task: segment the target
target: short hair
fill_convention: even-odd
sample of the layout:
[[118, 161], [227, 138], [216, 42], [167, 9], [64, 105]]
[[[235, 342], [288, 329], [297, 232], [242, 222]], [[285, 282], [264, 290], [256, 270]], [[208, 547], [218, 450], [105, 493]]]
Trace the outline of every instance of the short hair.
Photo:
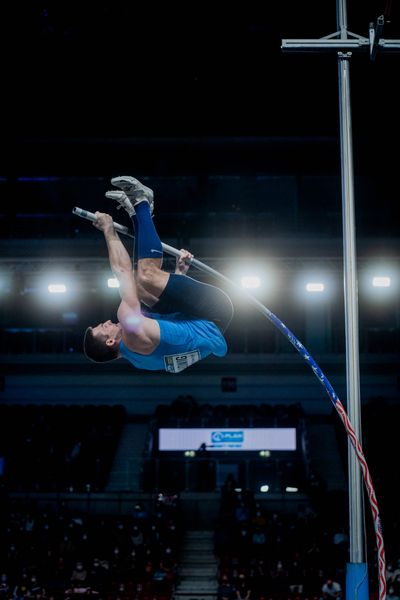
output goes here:
[[84, 333], [83, 348], [85, 356], [90, 360], [94, 362], [109, 362], [118, 358], [118, 345], [114, 346], [108, 346], [105, 342], [98, 339], [93, 335], [93, 327], [88, 327]]

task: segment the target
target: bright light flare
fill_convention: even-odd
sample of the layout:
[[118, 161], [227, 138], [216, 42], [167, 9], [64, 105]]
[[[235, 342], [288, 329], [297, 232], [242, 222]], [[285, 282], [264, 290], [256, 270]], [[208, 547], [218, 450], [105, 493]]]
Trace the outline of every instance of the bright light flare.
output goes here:
[[54, 306], [63, 307], [65, 311], [70, 302], [79, 294], [80, 290], [78, 281], [68, 273], [58, 272], [43, 275], [39, 278], [34, 277], [31, 281], [27, 281], [27, 286], [23, 292], [33, 294], [37, 301], [43, 303], [48, 306]]
[[305, 287], [307, 292], [312, 293], [320, 293], [324, 292], [325, 288], [325, 287], [324, 283], [320, 282], [308, 282]]
[[297, 276], [297, 282], [296, 286], [298, 297], [309, 304], [315, 302], [321, 306], [331, 301], [335, 293], [336, 283], [331, 272], [323, 268], [314, 268], [314, 270], [304, 271]]
[[399, 274], [398, 269], [394, 264], [388, 263], [384, 264], [382, 260], [382, 264], [377, 264], [369, 266], [362, 274], [362, 283], [365, 296], [376, 302], [383, 302], [395, 300], [398, 296], [399, 286]]
[[374, 276], [372, 279], [372, 283], [373, 287], [381, 287], [387, 288], [391, 286], [391, 278], [387, 276]]
[[119, 282], [117, 278], [108, 278], [107, 283], [108, 288], [119, 288], [120, 286]]
[[240, 281], [241, 281], [241, 286], [246, 289], [256, 289], [260, 287], [261, 285], [261, 281], [260, 277], [253, 275], [249, 275], [251, 276], [243, 276]]
[[47, 290], [48, 288], [49, 293], [57, 294], [66, 293], [67, 289], [66, 285], [65, 284], [57, 283], [58, 284], [54, 283], [53, 284], [49, 284]]

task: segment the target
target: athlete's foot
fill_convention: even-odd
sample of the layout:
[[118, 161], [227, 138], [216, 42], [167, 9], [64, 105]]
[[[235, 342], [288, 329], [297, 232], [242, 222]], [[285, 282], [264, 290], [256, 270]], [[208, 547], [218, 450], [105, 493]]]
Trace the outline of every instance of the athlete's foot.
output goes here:
[[120, 188], [126, 195], [133, 207], [139, 202], [146, 200], [148, 202], [150, 207], [150, 214], [153, 214], [154, 208], [154, 195], [153, 190], [144, 185], [135, 178], [130, 176], [119, 176], [111, 179], [111, 183], [116, 187]]
[[124, 191], [107, 191], [105, 194], [106, 197], [110, 199], [115, 200], [119, 203], [118, 209], [124, 208], [130, 217], [131, 217], [135, 214], [135, 210], [131, 202], [127, 196]]

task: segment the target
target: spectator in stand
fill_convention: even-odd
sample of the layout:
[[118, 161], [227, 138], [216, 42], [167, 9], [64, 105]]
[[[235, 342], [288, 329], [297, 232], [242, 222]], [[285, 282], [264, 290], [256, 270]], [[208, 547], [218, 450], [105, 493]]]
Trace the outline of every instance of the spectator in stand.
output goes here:
[[400, 593], [400, 558], [398, 561], [397, 559], [397, 564], [392, 574], [392, 578], [391, 580], [395, 588], [396, 593]]
[[251, 512], [250, 514], [250, 509], [243, 500], [241, 500], [235, 510], [235, 520], [239, 523], [247, 522], [250, 520]]
[[252, 535], [249, 527], [244, 524], [239, 528], [235, 537], [234, 544], [234, 548], [237, 556], [244, 558], [248, 557], [252, 552]]
[[224, 574], [222, 577], [220, 582], [218, 586], [217, 595], [217, 600], [236, 600], [236, 591], [234, 585], [230, 581], [228, 575]]
[[122, 521], [118, 521], [116, 528], [113, 531], [114, 545], [120, 549], [122, 553], [127, 554], [132, 548], [132, 540], [130, 535], [125, 525]]
[[54, 565], [52, 574], [50, 580], [48, 580], [47, 585], [53, 589], [62, 589], [69, 585], [70, 581], [70, 571], [63, 557], [59, 556], [55, 556], [54, 561]]
[[2, 573], [0, 577], [0, 600], [4, 600], [8, 599], [9, 595], [10, 587], [8, 581], [8, 577], [6, 573]]
[[387, 590], [387, 594], [386, 599], [389, 600], [400, 600], [400, 596], [396, 593], [394, 588], [391, 584]]
[[254, 526], [257, 527], [261, 527], [261, 528], [265, 527], [267, 522], [265, 514], [261, 507], [259, 503], [256, 503], [255, 508], [255, 513], [251, 521]]
[[238, 487], [238, 483], [233, 474], [234, 473], [229, 473], [226, 478], [224, 483], [221, 488], [221, 506], [220, 508], [222, 517], [232, 519], [235, 512], [237, 501], [237, 494], [236, 490]]
[[285, 596], [288, 592], [288, 572], [284, 566], [282, 561], [278, 561], [275, 566], [271, 570], [270, 574], [271, 580], [271, 592], [277, 596]]
[[266, 587], [270, 588], [269, 587], [269, 574], [264, 561], [261, 557], [255, 563], [253, 567], [250, 571], [250, 577], [252, 584], [251, 588], [253, 594], [257, 597], [262, 595], [266, 591]]
[[259, 526], [253, 527], [252, 536], [252, 554], [258, 558], [258, 557], [262, 556], [265, 550], [266, 538], [265, 529]]
[[328, 578], [323, 585], [321, 589], [322, 593], [322, 598], [330, 599], [333, 598], [342, 598], [342, 588], [339, 582], [333, 580], [332, 578]]
[[394, 569], [392, 561], [387, 563], [386, 572], [386, 580], [387, 584], [389, 584], [393, 582]]
[[109, 565], [110, 563], [110, 569], [114, 578], [120, 579], [124, 576], [125, 562], [125, 556], [117, 545], [113, 549], [112, 554], [110, 558]]
[[29, 581], [28, 574], [25, 570], [20, 573], [16, 581], [17, 582], [13, 589], [12, 596], [14, 600], [21, 600], [25, 598], [29, 595]]
[[238, 577], [235, 583], [236, 592], [236, 596], [237, 600], [249, 600], [251, 596], [251, 590], [248, 588], [250, 587], [248, 582], [246, 579], [245, 573], [241, 572]]
[[100, 558], [94, 557], [91, 564], [89, 568], [87, 582], [90, 587], [95, 590], [102, 592], [105, 584], [105, 570], [101, 563]]
[[131, 541], [134, 547], [137, 548], [142, 547], [144, 543], [144, 537], [143, 533], [140, 528], [136, 525], [134, 525], [132, 529], [130, 537], [131, 537]]
[[29, 586], [28, 587], [29, 593], [32, 597], [36, 597], [37, 595], [41, 596], [43, 591], [43, 589], [41, 585], [40, 585], [38, 581], [37, 576], [34, 572], [30, 578]]
[[146, 521], [149, 517], [148, 511], [144, 508], [142, 504], [138, 503], [137, 503], [134, 508], [132, 512], [132, 515], [135, 522], [142, 522]]
[[304, 576], [305, 578], [304, 570], [300, 562], [300, 556], [296, 556], [295, 558], [288, 567], [288, 577], [289, 589], [291, 594], [300, 595], [303, 593], [304, 583]]
[[87, 579], [88, 574], [86, 569], [81, 561], [77, 561], [71, 575], [71, 585], [74, 587], [83, 587], [86, 585]]
[[161, 536], [156, 524], [153, 523], [147, 533], [146, 540], [146, 544], [151, 547], [157, 547], [160, 543]]
[[129, 600], [130, 596], [130, 595], [127, 590], [125, 583], [121, 582], [117, 582], [115, 585], [116, 591], [115, 589], [114, 594], [115, 600]]

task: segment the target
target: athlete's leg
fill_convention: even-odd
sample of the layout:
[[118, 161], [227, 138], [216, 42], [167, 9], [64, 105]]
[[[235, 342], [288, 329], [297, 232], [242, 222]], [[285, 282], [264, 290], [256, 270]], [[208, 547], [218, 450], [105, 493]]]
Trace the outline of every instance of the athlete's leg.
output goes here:
[[158, 300], [168, 281], [170, 274], [162, 270], [162, 263], [163, 255], [162, 244], [155, 228], [153, 220], [150, 214], [150, 204], [146, 201], [141, 201], [135, 205], [135, 227], [137, 242], [137, 281], [146, 291], [149, 295]]
[[[132, 216], [132, 221], [135, 232], [135, 240], [133, 254], [133, 263], [135, 271], [135, 277], [139, 298], [148, 307], [152, 307], [158, 300], [168, 280], [169, 274], [161, 270], [162, 264], [162, 246], [157, 234], [154, 236], [155, 227], [150, 216], [150, 220], [153, 225], [149, 227], [146, 205], [146, 202], [141, 202], [135, 206], [135, 212]], [[139, 219], [136, 212], [137, 208], [140, 216]], [[153, 258], [154, 254], [158, 254], [156, 258]], [[161, 248], [161, 257], [158, 256]], [[138, 208], [142, 206], [143, 204], [144, 208]], [[147, 255], [150, 254], [151, 258]]]
[[170, 313], [179, 312], [194, 318], [207, 320], [215, 322], [220, 329], [224, 332], [231, 322], [233, 315], [233, 306], [230, 297], [221, 289], [213, 285], [198, 281], [186, 275], [171, 274], [163, 292], [160, 297], [159, 301], [153, 306], [153, 310], [158, 313]]
[[[149, 298], [145, 303], [155, 311], [166, 314], [167, 313], [181, 312], [192, 317], [214, 321], [222, 331], [226, 330], [233, 316], [233, 308], [232, 303], [228, 295], [218, 287], [197, 281], [185, 275], [169, 274], [161, 270], [162, 251], [162, 244], [154, 226], [151, 216], [149, 202], [141, 201], [135, 205], [135, 215], [132, 215], [136, 232], [137, 244], [136, 256], [138, 265], [137, 272], [137, 285], [143, 287]], [[161, 258], [153, 258], [155, 254]]]
[[140, 300], [150, 307], [156, 302], [167, 284], [169, 274], [162, 270], [163, 251], [161, 242], [154, 225], [151, 215], [154, 206], [153, 197], [153, 192], [134, 178], [126, 176], [112, 179], [112, 183], [124, 191], [107, 192], [106, 196], [115, 200], [126, 210], [132, 219], [135, 232], [134, 257], [133, 258], [134, 264], [137, 268], [135, 274], [137, 289]]

